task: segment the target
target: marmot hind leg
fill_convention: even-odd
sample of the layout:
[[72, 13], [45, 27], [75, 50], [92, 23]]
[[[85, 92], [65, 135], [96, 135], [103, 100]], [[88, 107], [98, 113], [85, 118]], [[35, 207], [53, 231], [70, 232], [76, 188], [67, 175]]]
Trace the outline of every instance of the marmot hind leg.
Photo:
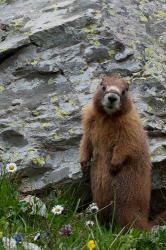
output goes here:
[[124, 227], [128, 229], [133, 227], [139, 229], [149, 231], [151, 230], [153, 226], [158, 225], [162, 225], [166, 224], [166, 211], [158, 215], [155, 219], [150, 221], [148, 220], [148, 216], [142, 214], [137, 211], [127, 207], [123, 207], [119, 209], [117, 209], [116, 214], [116, 219], [119, 224]]
[[132, 227], [143, 230], [150, 231], [152, 226], [151, 225], [148, 221], [148, 218], [140, 213], [139, 214], [138, 210], [134, 210], [131, 208], [125, 207], [123, 207], [116, 210], [115, 218], [118, 223], [119, 224], [127, 229], [134, 228]]

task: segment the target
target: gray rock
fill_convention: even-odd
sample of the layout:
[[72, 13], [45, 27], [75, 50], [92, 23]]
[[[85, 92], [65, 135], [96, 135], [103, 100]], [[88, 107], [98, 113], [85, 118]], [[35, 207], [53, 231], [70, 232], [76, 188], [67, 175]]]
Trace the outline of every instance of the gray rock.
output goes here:
[[163, 20], [159, 20], [154, 23], [153, 22], [150, 26], [149, 24], [149, 31], [151, 35], [156, 37], [157, 39], [160, 35], [161, 37], [161, 34], [165, 32], [166, 19], [165, 21], [165, 19]]
[[102, 66], [104, 72], [108, 74], [116, 74], [118, 73], [124, 76], [128, 76], [133, 74], [131, 73], [135, 73], [141, 71], [142, 67], [140, 62], [139, 61], [131, 60], [130, 61], [117, 63], [115, 62], [111, 62], [109, 61], [102, 63], [101, 67]]
[[5, 57], [10, 55], [21, 48], [30, 44], [30, 40], [29, 40], [28, 36], [22, 35], [19, 35], [11, 37], [10, 38], [0, 43], [0, 60], [1, 60]]
[[39, 176], [23, 179], [22, 184], [20, 187], [20, 191], [24, 193], [30, 193], [34, 191], [38, 193], [39, 193], [51, 187], [54, 187], [56, 183], [57, 184], [65, 181], [65, 179], [69, 178], [69, 175], [68, 168], [60, 168], [62, 169], [52, 171], [50, 174], [44, 175], [37, 175]]
[[84, 53], [85, 57], [88, 62], [102, 62], [104, 60], [109, 59], [109, 57], [108, 48], [105, 46], [92, 46], [87, 48], [86, 48]]
[[134, 51], [128, 48], [127, 48], [122, 52], [120, 52], [115, 55], [115, 60], [118, 61], [122, 61], [126, 59], [135, 53], [134, 52]]
[[91, 21], [90, 17], [89, 17], [84, 14], [80, 15], [73, 15], [72, 17], [64, 18], [61, 19], [60, 17], [57, 19], [52, 20], [51, 16], [50, 18], [49, 16], [50, 21], [47, 21], [43, 23], [43, 16], [41, 16], [39, 20], [36, 20], [37, 24], [31, 24], [32, 26], [34, 25], [36, 29], [32, 29], [32, 33], [30, 36], [30, 40], [35, 44], [38, 46], [46, 48], [54, 47], [59, 46], [64, 46], [64, 47], [73, 45], [79, 43], [80, 40], [77, 31], [87, 25]]
[[12, 106], [21, 105], [22, 103], [22, 99], [14, 99], [12, 102]]
[[165, 49], [166, 49], [166, 32], [164, 32], [159, 38], [159, 42], [161, 46]]

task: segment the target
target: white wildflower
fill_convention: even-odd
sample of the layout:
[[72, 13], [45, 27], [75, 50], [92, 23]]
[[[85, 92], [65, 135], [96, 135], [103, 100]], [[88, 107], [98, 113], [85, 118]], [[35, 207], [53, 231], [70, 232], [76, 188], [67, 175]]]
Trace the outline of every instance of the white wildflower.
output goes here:
[[41, 235], [40, 233], [37, 233], [34, 238], [34, 241], [36, 241], [40, 239]]
[[94, 225], [94, 222], [90, 220], [88, 221], [86, 221], [85, 225], [88, 227], [90, 227]]
[[10, 163], [8, 164], [7, 164], [6, 168], [7, 172], [12, 173], [16, 172], [17, 170], [17, 165], [14, 163]]
[[64, 207], [61, 205], [57, 205], [53, 207], [51, 211], [54, 215], [58, 215], [62, 214], [63, 210], [64, 212]]
[[99, 209], [96, 203], [91, 203], [93, 204], [90, 204], [87, 210], [88, 212], [93, 213], [97, 213]]

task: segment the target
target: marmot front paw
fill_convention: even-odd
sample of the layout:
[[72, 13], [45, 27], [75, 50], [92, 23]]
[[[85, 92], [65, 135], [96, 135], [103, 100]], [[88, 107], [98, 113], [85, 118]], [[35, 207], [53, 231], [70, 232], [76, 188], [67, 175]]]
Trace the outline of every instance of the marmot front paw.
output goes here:
[[122, 164], [123, 162], [123, 160], [118, 157], [114, 156], [113, 157], [111, 161], [111, 166], [112, 164], [113, 168], [116, 168], [117, 166]]

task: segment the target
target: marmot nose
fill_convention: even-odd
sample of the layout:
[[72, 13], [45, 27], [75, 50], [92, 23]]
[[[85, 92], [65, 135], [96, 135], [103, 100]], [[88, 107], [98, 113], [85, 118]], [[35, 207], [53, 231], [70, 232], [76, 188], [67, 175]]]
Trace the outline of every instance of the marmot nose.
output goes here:
[[112, 94], [108, 96], [109, 101], [112, 103], [116, 101], [117, 101], [118, 97], [116, 95]]

